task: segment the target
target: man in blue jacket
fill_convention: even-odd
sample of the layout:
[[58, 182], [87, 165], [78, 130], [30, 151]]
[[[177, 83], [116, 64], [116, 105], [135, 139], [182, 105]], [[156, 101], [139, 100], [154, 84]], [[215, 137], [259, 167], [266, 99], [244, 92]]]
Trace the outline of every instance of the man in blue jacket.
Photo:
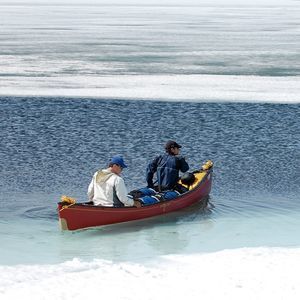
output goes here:
[[175, 141], [169, 140], [165, 146], [166, 153], [155, 158], [148, 164], [146, 172], [146, 176], [147, 184], [149, 188], [154, 188], [153, 177], [156, 172], [157, 179], [158, 191], [163, 191], [167, 190], [174, 189], [179, 179], [179, 171], [184, 172], [188, 171], [189, 166], [184, 157], [179, 156], [181, 145], [177, 144]]

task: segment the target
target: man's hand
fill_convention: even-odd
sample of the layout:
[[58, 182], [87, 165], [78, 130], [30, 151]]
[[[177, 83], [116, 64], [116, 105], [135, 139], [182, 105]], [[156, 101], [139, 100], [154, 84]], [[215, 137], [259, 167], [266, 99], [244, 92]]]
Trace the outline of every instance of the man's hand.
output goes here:
[[136, 200], [134, 200], [134, 206], [139, 208], [143, 206], [142, 205], [140, 201]]

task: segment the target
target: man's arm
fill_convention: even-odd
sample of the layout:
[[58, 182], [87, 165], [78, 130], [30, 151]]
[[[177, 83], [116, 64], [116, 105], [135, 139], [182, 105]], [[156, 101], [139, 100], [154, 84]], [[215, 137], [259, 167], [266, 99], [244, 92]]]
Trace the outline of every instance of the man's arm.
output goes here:
[[148, 165], [146, 171], [146, 178], [147, 186], [151, 188], [153, 188], [154, 184], [153, 183], [153, 178], [155, 171], [156, 173], [158, 161], [159, 157], [157, 157], [151, 161]]
[[116, 194], [119, 200], [126, 206], [133, 206], [134, 204], [134, 203], [133, 199], [130, 198], [126, 195], [128, 194], [127, 189], [125, 185], [124, 179], [119, 176], [118, 176], [115, 181], [115, 188]]
[[180, 165], [179, 163], [179, 168], [181, 172], [187, 172], [189, 170], [189, 166], [184, 157], [178, 157], [179, 159]]
[[91, 201], [93, 201], [94, 193], [94, 175], [89, 185], [87, 195], [88, 195], [88, 199]]

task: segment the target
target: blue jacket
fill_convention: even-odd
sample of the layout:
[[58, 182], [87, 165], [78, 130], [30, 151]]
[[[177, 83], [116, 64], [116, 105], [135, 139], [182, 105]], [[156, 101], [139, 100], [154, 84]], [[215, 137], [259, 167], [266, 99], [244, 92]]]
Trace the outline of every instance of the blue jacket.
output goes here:
[[146, 179], [148, 187], [154, 188], [153, 178], [155, 171], [157, 176], [157, 183], [160, 190], [164, 190], [173, 189], [179, 179], [179, 171], [184, 172], [188, 171], [189, 166], [183, 157], [171, 155], [166, 153], [158, 156], [149, 163], [147, 167], [146, 174]]

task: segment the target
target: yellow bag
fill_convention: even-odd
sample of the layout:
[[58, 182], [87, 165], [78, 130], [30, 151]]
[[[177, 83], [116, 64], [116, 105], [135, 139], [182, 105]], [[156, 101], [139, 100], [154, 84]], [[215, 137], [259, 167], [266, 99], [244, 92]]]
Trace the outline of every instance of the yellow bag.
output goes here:
[[212, 166], [213, 168], [213, 162], [210, 160], [207, 161], [203, 164], [201, 168], [203, 169], [201, 170], [205, 170], [203, 171], [210, 169]]
[[74, 198], [64, 195], [61, 196], [61, 201], [67, 204], [75, 204], [76, 202], [76, 200]]
[[73, 198], [65, 195], [62, 195], [61, 198], [61, 202], [64, 204], [60, 210], [61, 211], [75, 204], [76, 202], [77, 201]]

